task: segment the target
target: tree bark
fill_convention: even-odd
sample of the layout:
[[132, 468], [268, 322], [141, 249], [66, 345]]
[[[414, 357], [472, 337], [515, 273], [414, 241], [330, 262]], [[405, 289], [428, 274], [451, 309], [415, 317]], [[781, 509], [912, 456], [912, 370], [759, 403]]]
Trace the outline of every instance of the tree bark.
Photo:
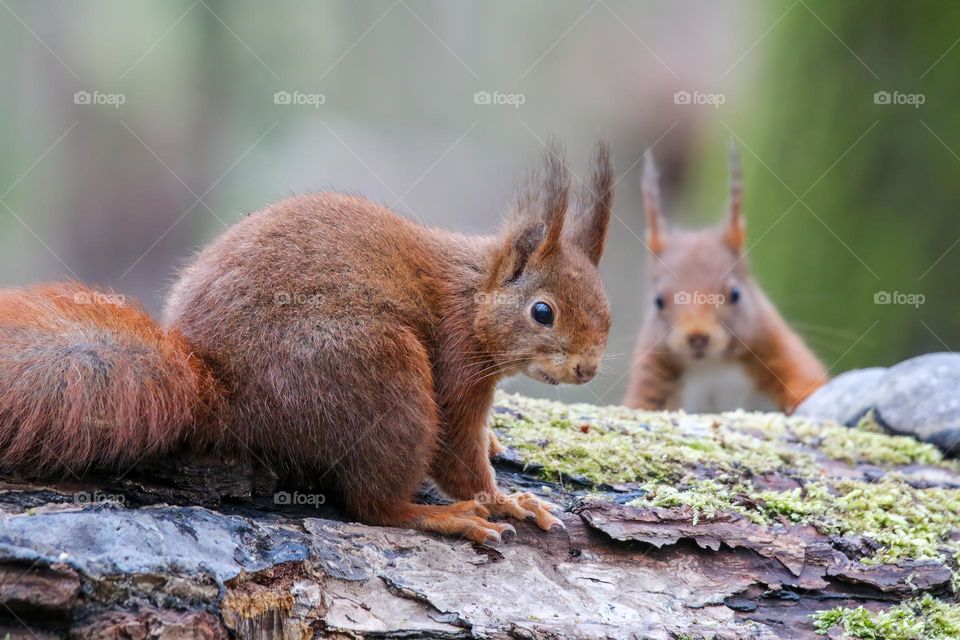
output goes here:
[[[863, 540], [827, 537], [808, 525], [759, 525], [734, 512], [697, 517], [689, 507], [643, 509], [625, 504], [633, 494], [629, 487], [563, 487], [543, 480], [535, 466], [524, 466], [510, 450], [495, 461], [501, 488], [533, 492], [569, 507], [562, 517], [565, 528], [544, 532], [529, 523], [517, 523], [517, 535], [496, 548], [407, 530], [356, 525], [334, 506], [282, 486], [274, 475], [228, 461], [192, 456], [147, 462], [125, 476], [92, 476], [80, 482], [40, 483], [9, 479], [0, 489], [0, 638], [57, 638], [296, 639], [338, 637], [451, 638], [632, 638], [804, 639], [816, 637], [809, 614], [837, 606], [876, 608], [901, 601], [919, 592], [946, 593], [953, 571], [939, 561], [907, 561], [898, 565], [866, 565], [852, 560]], [[938, 482], [957, 483], [960, 478], [943, 470]], [[437, 492], [427, 489], [422, 499], [438, 500]]]

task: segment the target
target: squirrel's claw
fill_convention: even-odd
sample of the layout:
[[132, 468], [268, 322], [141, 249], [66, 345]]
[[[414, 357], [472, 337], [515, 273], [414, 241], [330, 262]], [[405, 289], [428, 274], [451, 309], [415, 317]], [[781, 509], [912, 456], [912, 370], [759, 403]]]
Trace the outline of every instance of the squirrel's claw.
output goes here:
[[491, 500], [485, 503], [494, 515], [505, 515], [519, 520], [534, 519], [538, 527], [544, 530], [550, 530], [555, 524], [565, 528], [561, 520], [552, 515], [550, 511], [558, 511], [559, 507], [547, 501], [539, 499], [531, 493], [504, 494], [500, 493]]
[[459, 516], [451, 519], [448, 523], [449, 532], [458, 532], [463, 536], [472, 541], [481, 544], [502, 543], [504, 533], [516, 533], [515, 528], [510, 524], [490, 522], [477, 516]]
[[478, 528], [482, 530], [482, 534], [486, 536], [485, 540], [480, 541], [473, 538], [476, 541], [483, 543], [502, 543], [504, 534], [510, 533], [516, 536], [516, 529], [512, 525], [505, 523], [485, 522]]
[[556, 525], [560, 525], [560, 529], [565, 529], [563, 522], [558, 518], [552, 515], [546, 507], [539, 509], [535, 516], [537, 524], [543, 530], [548, 531]]

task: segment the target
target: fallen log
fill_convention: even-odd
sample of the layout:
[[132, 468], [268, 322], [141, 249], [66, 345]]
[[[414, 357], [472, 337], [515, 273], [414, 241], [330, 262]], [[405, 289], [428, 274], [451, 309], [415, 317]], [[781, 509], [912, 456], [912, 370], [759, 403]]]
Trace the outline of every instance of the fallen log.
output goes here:
[[[8, 477], [0, 487], [0, 633], [15, 638], [324, 638], [329, 637], [774, 639], [815, 638], [818, 628], [838, 636], [849, 611], [863, 619], [901, 605], [923, 613], [939, 606], [933, 626], [958, 615], [953, 599], [960, 520], [960, 470], [932, 447], [874, 432], [867, 424], [855, 429], [770, 414], [691, 416], [561, 404], [500, 395], [493, 424], [509, 452], [494, 459], [501, 487], [532, 492], [565, 506], [564, 528], [546, 532], [519, 522], [516, 536], [497, 546], [353, 523], [317, 488], [285, 485], [275, 474], [239, 462], [197, 455], [147, 461], [124, 474], [94, 475], [51, 483]], [[443, 499], [428, 485], [423, 500]]]

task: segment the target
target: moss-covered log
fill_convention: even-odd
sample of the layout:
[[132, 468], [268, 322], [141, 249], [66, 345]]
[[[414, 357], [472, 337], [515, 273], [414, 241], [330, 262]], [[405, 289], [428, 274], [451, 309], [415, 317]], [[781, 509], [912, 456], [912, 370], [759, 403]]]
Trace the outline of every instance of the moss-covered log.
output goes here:
[[[283, 486], [273, 474], [224, 461], [193, 458], [153, 461], [125, 475], [43, 484], [10, 478], [0, 494], [0, 621], [13, 637], [136, 638], [486, 637], [815, 638], [818, 631], [856, 638], [956, 638], [959, 612], [954, 602], [960, 517], [960, 469], [930, 446], [875, 432], [868, 420], [855, 429], [768, 414], [692, 416], [562, 404], [503, 395], [498, 398], [493, 425], [509, 452], [495, 460], [502, 486], [539, 494], [565, 505], [564, 530], [542, 531], [524, 523], [506, 544], [492, 548], [411, 531], [352, 524], [314, 488]], [[423, 499], [440, 499], [427, 487]]]

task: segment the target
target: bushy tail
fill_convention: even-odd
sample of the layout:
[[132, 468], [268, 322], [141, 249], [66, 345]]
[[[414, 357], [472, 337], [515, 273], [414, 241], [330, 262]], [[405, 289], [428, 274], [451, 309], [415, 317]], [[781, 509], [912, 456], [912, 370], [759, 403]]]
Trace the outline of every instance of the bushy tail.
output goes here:
[[111, 467], [136, 464], [142, 458], [174, 449], [208, 421], [222, 397], [215, 378], [179, 333], [163, 331], [140, 306], [114, 294], [98, 292], [76, 284], [58, 284], [13, 290], [0, 290], [0, 469], [22, 471], [34, 475], [78, 473], [91, 467]]

